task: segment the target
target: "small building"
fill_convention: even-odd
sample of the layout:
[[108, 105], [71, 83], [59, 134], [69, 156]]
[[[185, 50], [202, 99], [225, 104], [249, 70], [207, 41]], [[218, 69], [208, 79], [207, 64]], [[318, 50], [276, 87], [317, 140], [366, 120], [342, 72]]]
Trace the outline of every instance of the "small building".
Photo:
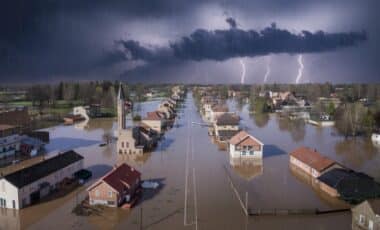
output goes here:
[[238, 157], [247, 158], [262, 158], [263, 154], [263, 150], [264, 144], [260, 141], [245, 131], [241, 131], [238, 133], [229, 140], [229, 150], [230, 158], [240, 158]]
[[132, 167], [124, 163], [119, 166], [114, 168], [104, 176], [92, 185], [87, 189], [89, 196], [89, 201], [90, 205], [96, 205], [100, 204], [112, 207], [117, 207], [125, 203], [131, 203], [135, 201], [137, 197], [140, 187], [141, 173]]
[[162, 113], [158, 111], [154, 111], [152, 112], [148, 112], [146, 117], [143, 118], [141, 122], [142, 123], [147, 126], [156, 131], [159, 133], [162, 133], [164, 128], [165, 128], [165, 115]]
[[229, 113], [225, 113], [218, 117], [214, 123], [213, 127], [215, 136], [218, 141], [223, 141], [221, 142], [227, 141], [232, 137], [239, 132], [239, 125], [240, 117], [235, 114]]
[[12, 156], [17, 152], [20, 150], [20, 146], [22, 137], [19, 134], [19, 128], [11, 125], [0, 124], [0, 158], [9, 157], [7, 156]]
[[290, 153], [290, 164], [294, 165], [304, 171], [309, 175], [310, 175], [314, 178], [318, 177], [329, 170], [336, 168], [341, 168], [341, 166], [334, 161], [318, 152], [314, 149], [315, 150], [305, 147], [301, 147], [294, 150]]
[[364, 201], [361, 203], [352, 208], [351, 207], [352, 215], [352, 230], [361, 230], [365, 229], [370, 230], [376, 230], [380, 229], [380, 200], [378, 199], [371, 199]]
[[74, 151], [71, 150], [64, 153], [61, 153], [53, 157], [5, 176], [0, 179], [0, 207], [15, 209], [20, 209], [37, 202], [43, 197], [47, 195], [52, 190], [60, 186], [58, 184], [66, 178], [74, 178], [75, 173], [83, 168], [83, 157]]

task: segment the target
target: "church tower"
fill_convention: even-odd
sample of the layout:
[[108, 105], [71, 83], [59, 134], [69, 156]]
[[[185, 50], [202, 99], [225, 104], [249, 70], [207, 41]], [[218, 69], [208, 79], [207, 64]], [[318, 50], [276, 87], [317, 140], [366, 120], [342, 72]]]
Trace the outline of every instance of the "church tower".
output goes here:
[[125, 98], [122, 83], [120, 83], [118, 94], [117, 103], [117, 107], [118, 125], [118, 130], [122, 130], [126, 129], [126, 119], [125, 102]]

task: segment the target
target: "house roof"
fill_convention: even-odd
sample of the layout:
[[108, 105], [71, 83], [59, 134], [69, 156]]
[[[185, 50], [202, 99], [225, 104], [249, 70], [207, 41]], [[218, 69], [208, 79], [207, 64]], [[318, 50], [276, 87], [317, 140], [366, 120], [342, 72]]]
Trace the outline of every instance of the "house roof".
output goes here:
[[62, 153], [26, 168], [20, 170], [7, 175], [3, 178], [5, 179], [18, 188], [21, 188], [53, 173], [74, 163], [83, 159], [83, 157], [74, 151], [72, 150]]
[[245, 131], [243, 130], [238, 133], [230, 139], [229, 143], [233, 145], [239, 145], [252, 146], [263, 145], [263, 143]]
[[324, 156], [315, 150], [305, 147], [301, 147], [294, 150], [290, 153], [291, 156], [308, 165], [319, 172], [321, 172], [336, 163], [336, 162], [325, 156]]
[[146, 120], [160, 120], [162, 119], [158, 111], [155, 111], [151, 112], [147, 112], [147, 116], [143, 119]]
[[227, 106], [223, 106], [223, 105], [218, 104], [213, 106], [212, 105], [212, 110], [215, 112], [228, 112], [228, 108]]
[[106, 183], [110, 186], [116, 191], [120, 193], [127, 187], [128, 188], [135, 184], [137, 179], [139, 179], [141, 175], [141, 173], [132, 167], [124, 163], [114, 168], [104, 176], [98, 181], [88, 188], [87, 190], [91, 190], [93, 188], [98, 184], [101, 182], [105, 182]]
[[237, 115], [228, 113], [224, 113], [218, 117], [216, 121], [216, 125], [220, 126], [229, 125], [238, 125], [239, 123], [240, 118]]

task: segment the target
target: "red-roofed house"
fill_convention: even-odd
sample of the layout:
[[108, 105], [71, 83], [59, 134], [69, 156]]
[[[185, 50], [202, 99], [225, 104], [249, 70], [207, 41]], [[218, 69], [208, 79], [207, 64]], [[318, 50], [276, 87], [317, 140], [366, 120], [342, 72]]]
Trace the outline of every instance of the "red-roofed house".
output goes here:
[[94, 205], [100, 204], [112, 207], [117, 207], [124, 203], [130, 203], [134, 201], [137, 196], [137, 193], [140, 188], [141, 173], [132, 167], [124, 163], [119, 166], [114, 168], [104, 176], [88, 188], [87, 190], [89, 194], [89, 204]]
[[304, 171], [308, 174], [315, 178], [319, 177], [322, 174], [334, 168], [342, 168], [341, 166], [334, 161], [318, 152], [315, 150], [305, 147], [299, 147], [291, 152], [290, 155], [290, 163], [296, 166]]
[[147, 116], [146, 117], [142, 119], [141, 123], [146, 125], [152, 129], [158, 132], [158, 133], [162, 133], [165, 125], [165, 115], [158, 111], [155, 111], [151, 112], [147, 112]]
[[240, 132], [233, 136], [229, 141], [229, 149], [230, 157], [232, 158], [243, 157], [247, 157], [262, 158], [264, 144], [260, 141], [245, 131], [240, 131]]

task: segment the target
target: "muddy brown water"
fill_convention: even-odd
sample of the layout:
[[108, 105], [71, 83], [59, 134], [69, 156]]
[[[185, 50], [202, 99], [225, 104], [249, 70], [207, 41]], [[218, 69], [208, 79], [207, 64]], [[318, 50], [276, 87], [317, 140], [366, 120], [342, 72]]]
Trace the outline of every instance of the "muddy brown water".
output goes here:
[[[312, 147], [343, 164], [356, 170], [363, 171], [379, 180], [379, 150], [367, 139], [347, 140], [335, 135], [333, 128], [320, 128], [309, 125], [288, 122], [275, 115], [268, 115], [252, 117], [248, 112], [247, 106], [239, 106], [233, 101], [228, 102], [230, 108], [236, 110], [242, 118], [241, 126], [256, 137], [263, 141], [266, 146], [264, 150], [264, 159], [260, 162], [242, 162], [232, 167], [227, 152], [220, 149], [207, 134], [207, 128], [191, 124], [192, 121], [202, 123], [201, 116], [197, 111], [190, 93], [173, 129], [169, 130], [156, 150], [141, 157], [116, 154], [114, 143], [105, 147], [99, 147], [104, 132], [112, 132], [116, 126], [115, 119], [96, 119], [83, 126], [58, 126], [48, 129], [51, 133], [51, 143], [46, 147], [51, 156], [59, 151], [73, 148], [85, 157], [85, 167], [91, 170], [95, 176], [86, 185], [65, 196], [52, 201], [35, 205], [19, 211], [1, 209], [0, 215], [0, 229], [140, 229], [141, 219], [143, 229], [350, 229], [352, 216], [348, 213], [341, 213], [318, 216], [308, 216], [246, 217], [235, 194], [227, 178], [231, 178], [240, 196], [245, 200], [245, 194], [248, 193], [248, 204], [250, 208], [329, 209], [348, 207], [345, 203], [328, 196], [312, 186], [308, 177], [296, 170], [289, 167], [288, 152], [301, 145]], [[142, 172], [143, 179], [158, 179], [162, 185], [157, 191], [146, 192], [142, 201], [131, 211], [108, 208], [99, 215], [87, 217], [78, 217], [71, 212], [74, 206], [86, 197], [86, 187], [109, 170], [116, 163], [125, 162], [132, 165]], [[141, 114], [156, 108], [160, 101], [141, 102], [138, 109]]]

